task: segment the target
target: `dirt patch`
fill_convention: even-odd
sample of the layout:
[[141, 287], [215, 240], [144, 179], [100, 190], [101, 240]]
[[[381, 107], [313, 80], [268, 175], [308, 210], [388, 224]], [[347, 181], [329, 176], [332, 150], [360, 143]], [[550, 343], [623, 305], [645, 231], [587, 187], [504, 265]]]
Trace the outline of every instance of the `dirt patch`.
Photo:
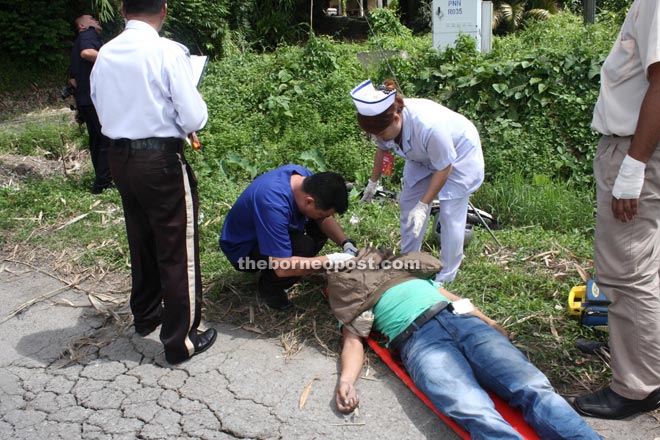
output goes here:
[[42, 109], [65, 108], [67, 109], [73, 102], [72, 98], [62, 99], [60, 96], [60, 90], [56, 87], [41, 87], [33, 86], [30, 90], [7, 91], [0, 92], [0, 122], [6, 121], [14, 118], [41, 111]]
[[72, 151], [62, 158], [57, 159], [46, 156], [26, 156], [11, 154], [0, 154], [0, 187], [10, 187], [18, 189], [22, 183], [32, 179], [46, 179], [58, 176], [66, 177], [69, 176], [80, 176], [84, 172], [90, 161], [89, 152], [85, 150]]

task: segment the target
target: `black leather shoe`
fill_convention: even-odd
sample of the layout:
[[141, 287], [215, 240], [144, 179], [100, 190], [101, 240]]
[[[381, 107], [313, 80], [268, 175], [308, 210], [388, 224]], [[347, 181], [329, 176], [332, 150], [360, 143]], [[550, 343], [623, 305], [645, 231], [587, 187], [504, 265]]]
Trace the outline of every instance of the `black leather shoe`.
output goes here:
[[158, 319], [158, 320], [149, 323], [135, 324], [135, 332], [144, 337], [148, 335], [153, 332], [156, 328], [162, 324], [162, 319]]
[[100, 194], [104, 191], [106, 190], [110, 190], [115, 188], [115, 186], [112, 182], [108, 184], [102, 185], [97, 185], [95, 184], [92, 188], [90, 192], [95, 195]]
[[195, 343], [195, 350], [192, 356], [194, 356], [203, 352], [210, 348], [216, 340], [217, 336], [217, 330], [211, 328], [201, 333], [198, 332], [197, 339]]
[[166, 359], [169, 364], [176, 365], [188, 360], [193, 357], [209, 349], [214, 343], [217, 337], [217, 331], [211, 328], [203, 332], [198, 332], [195, 344], [195, 350], [193, 354], [189, 357], [184, 359], [178, 360], [169, 360], [166, 353]]
[[644, 399], [640, 400], [629, 399], [619, 395], [607, 387], [596, 392], [576, 398], [573, 404], [578, 413], [587, 416], [608, 419], [622, 419], [634, 415], [638, 413], [650, 411], [660, 407], [660, 388], [657, 389]]

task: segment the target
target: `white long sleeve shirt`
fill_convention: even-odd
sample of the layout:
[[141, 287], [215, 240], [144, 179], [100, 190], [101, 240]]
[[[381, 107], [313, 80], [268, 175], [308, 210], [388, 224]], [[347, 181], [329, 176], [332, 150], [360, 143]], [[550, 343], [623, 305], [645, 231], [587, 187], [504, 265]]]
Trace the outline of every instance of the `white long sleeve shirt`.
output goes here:
[[90, 77], [92, 98], [100, 120], [103, 134], [112, 139], [126, 138], [131, 139], [140, 139], [152, 137], [174, 137], [184, 139], [190, 133], [204, 127], [208, 118], [207, 107], [197, 90], [187, 48], [175, 42], [159, 36], [157, 31], [147, 23], [137, 20], [130, 20], [121, 34], [103, 46], [99, 53]]

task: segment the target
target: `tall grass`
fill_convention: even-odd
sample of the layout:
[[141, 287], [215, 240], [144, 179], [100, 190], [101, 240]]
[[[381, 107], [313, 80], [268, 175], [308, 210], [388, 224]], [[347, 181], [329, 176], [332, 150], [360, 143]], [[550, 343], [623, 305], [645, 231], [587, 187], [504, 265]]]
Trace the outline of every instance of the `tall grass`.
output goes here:
[[519, 174], [514, 174], [510, 176], [497, 176], [491, 181], [485, 183], [473, 197], [473, 201], [477, 206], [490, 212], [495, 215], [500, 225], [515, 226], [536, 225], [548, 230], [554, 230], [564, 232], [578, 230], [584, 233], [592, 233], [595, 222], [595, 189], [591, 187], [573, 187], [563, 182], [553, 181], [542, 175], [537, 175], [532, 178], [526, 178]]

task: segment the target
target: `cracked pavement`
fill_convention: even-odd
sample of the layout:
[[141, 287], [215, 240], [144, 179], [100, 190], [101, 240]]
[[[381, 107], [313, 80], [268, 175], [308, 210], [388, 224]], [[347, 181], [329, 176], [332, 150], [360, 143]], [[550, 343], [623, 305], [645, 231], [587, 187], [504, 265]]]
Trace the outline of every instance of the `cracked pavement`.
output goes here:
[[[307, 346], [288, 359], [279, 342], [219, 323], [204, 323], [220, 332], [212, 349], [173, 368], [165, 362], [157, 331], [145, 338], [134, 333], [132, 327], [125, 329], [110, 324], [89, 305], [86, 295], [73, 289], [65, 289], [2, 322], [17, 307], [47, 292], [66, 287], [55, 279], [35, 270], [6, 263], [0, 275], [0, 439], [384, 439], [455, 439], [459, 438], [380, 363], [370, 366], [368, 379], [358, 382], [362, 402], [358, 414], [344, 416], [336, 411], [333, 402], [338, 366], [337, 358], [326, 356], [313, 346]], [[649, 414], [623, 421], [588, 420], [606, 439], [647, 440], [660, 439], [660, 423]], [[301, 396], [307, 387], [309, 391], [303, 409], [298, 409]]]

